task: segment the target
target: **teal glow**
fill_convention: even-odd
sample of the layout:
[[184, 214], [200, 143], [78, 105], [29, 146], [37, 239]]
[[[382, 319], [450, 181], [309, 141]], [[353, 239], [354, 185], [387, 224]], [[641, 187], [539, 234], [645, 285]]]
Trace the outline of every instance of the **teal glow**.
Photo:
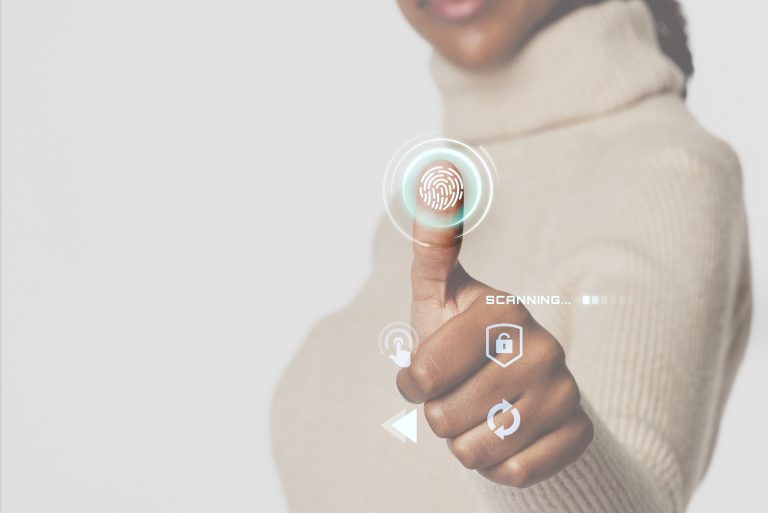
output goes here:
[[464, 206], [462, 214], [448, 219], [451, 222], [445, 223], [446, 219], [431, 215], [423, 211], [419, 216], [419, 221], [432, 227], [443, 228], [458, 225], [473, 214], [479, 205], [482, 194], [482, 185], [477, 167], [474, 162], [463, 153], [449, 148], [432, 148], [424, 151], [410, 162], [405, 172], [402, 185], [403, 202], [412, 217], [416, 217], [417, 207], [418, 183], [420, 178], [420, 174], [428, 165], [437, 160], [445, 160], [451, 162], [461, 174], [464, 182]]

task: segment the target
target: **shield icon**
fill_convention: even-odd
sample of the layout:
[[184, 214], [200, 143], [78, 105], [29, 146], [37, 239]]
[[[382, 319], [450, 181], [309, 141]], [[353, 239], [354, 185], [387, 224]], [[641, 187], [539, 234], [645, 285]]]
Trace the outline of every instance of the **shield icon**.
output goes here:
[[505, 368], [519, 359], [523, 356], [523, 327], [515, 324], [500, 323], [491, 325], [486, 328], [486, 356], [500, 366]]

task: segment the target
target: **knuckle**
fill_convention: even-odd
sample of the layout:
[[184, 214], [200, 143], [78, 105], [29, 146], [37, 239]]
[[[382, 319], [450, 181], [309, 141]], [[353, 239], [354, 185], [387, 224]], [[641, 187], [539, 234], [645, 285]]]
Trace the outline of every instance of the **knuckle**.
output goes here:
[[417, 362], [412, 362], [410, 372], [414, 388], [420, 399], [423, 400], [431, 395], [436, 387], [438, 378], [437, 369], [422, 360]]
[[595, 433], [594, 425], [590, 417], [583, 410], [577, 420], [577, 427], [576, 427], [579, 439], [585, 448], [593, 441]]
[[505, 484], [519, 488], [523, 488], [529, 486], [531, 483], [531, 467], [518, 459], [514, 458], [509, 460], [505, 466], [504, 478]]
[[409, 369], [402, 369], [397, 373], [396, 384], [397, 388], [403, 398], [407, 401], [413, 403], [417, 403], [419, 402], [415, 396], [411, 389], [412, 388], [410, 376], [407, 371]]
[[428, 423], [435, 434], [440, 438], [450, 438], [452, 431], [452, 425], [450, 421], [450, 417], [447, 412], [445, 407], [442, 405], [433, 401], [431, 401], [424, 404], [424, 413]]
[[541, 355], [542, 364], [547, 371], [554, 372], [561, 370], [565, 365], [565, 352], [561, 344], [550, 335], [548, 335], [542, 340], [541, 347], [542, 354]]
[[506, 304], [503, 308], [503, 314], [504, 318], [521, 325], [527, 324], [529, 319], [530, 315], [529, 311], [523, 305], [517, 304]]
[[455, 439], [450, 442], [450, 448], [454, 455], [465, 468], [472, 469], [476, 469], [478, 466], [478, 462], [477, 453], [472, 443], [460, 438], [459, 439]]
[[561, 391], [562, 402], [564, 407], [573, 408], [577, 407], [580, 403], [581, 399], [581, 393], [575, 378], [569, 374], [563, 381], [561, 387], [562, 393]]

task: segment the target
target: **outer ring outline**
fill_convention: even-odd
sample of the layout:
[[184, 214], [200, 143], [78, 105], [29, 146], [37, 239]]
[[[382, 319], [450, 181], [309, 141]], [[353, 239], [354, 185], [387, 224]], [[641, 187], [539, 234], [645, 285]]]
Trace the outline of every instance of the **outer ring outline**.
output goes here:
[[[486, 158], [483, 158], [478, 151], [466, 144], [455, 139], [440, 137], [436, 137], [417, 144], [414, 148], [427, 143], [436, 142], [444, 142], [453, 143], [468, 151], [476, 157], [481, 163], [489, 183], [488, 198], [486, 206], [479, 219], [468, 229], [462, 231], [461, 237], [473, 231], [480, 225], [487, 215], [493, 202], [494, 192], [494, 174], [491, 170], [486, 159], [492, 161], [487, 151], [481, 146], [477, 147], [485, 154]], [[409, 149], [398, 160], [398, 156], [408, 147], [424, 136], [417, 136], [400, 146], [395, 154], [391, 159], [387, 167], [386, 174], [391, 176], [385, 176], [382, 191], [385, 210], [392, 223], [399, 232], [408, 239], [424, 247], [429, 245], [413, 238], [412, 234], [404, 230], [396, 221], [390, 208], [388, 189], [388, 182], [387, 178], [394, 184], [395, 178], [393, 171], [407, 155], [411, 153], [413, 148]], [[394, 161], [397, 160], [397, 165], [393, 166]]]

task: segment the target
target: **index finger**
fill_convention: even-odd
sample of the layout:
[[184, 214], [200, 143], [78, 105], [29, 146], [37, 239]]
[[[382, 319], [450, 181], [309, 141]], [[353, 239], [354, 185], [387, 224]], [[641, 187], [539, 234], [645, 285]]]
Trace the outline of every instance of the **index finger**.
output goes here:
[[464, 202], [464, 185], [462, 176], [453, 164], [443, 160], [431, 163], [422, 173], [419, 183], [413, 229], [414, 268], [415, 272], [414, 280], [437, 281], [443, 282], [447, 280], [458, 259], [463, 231], [462, 217]]

